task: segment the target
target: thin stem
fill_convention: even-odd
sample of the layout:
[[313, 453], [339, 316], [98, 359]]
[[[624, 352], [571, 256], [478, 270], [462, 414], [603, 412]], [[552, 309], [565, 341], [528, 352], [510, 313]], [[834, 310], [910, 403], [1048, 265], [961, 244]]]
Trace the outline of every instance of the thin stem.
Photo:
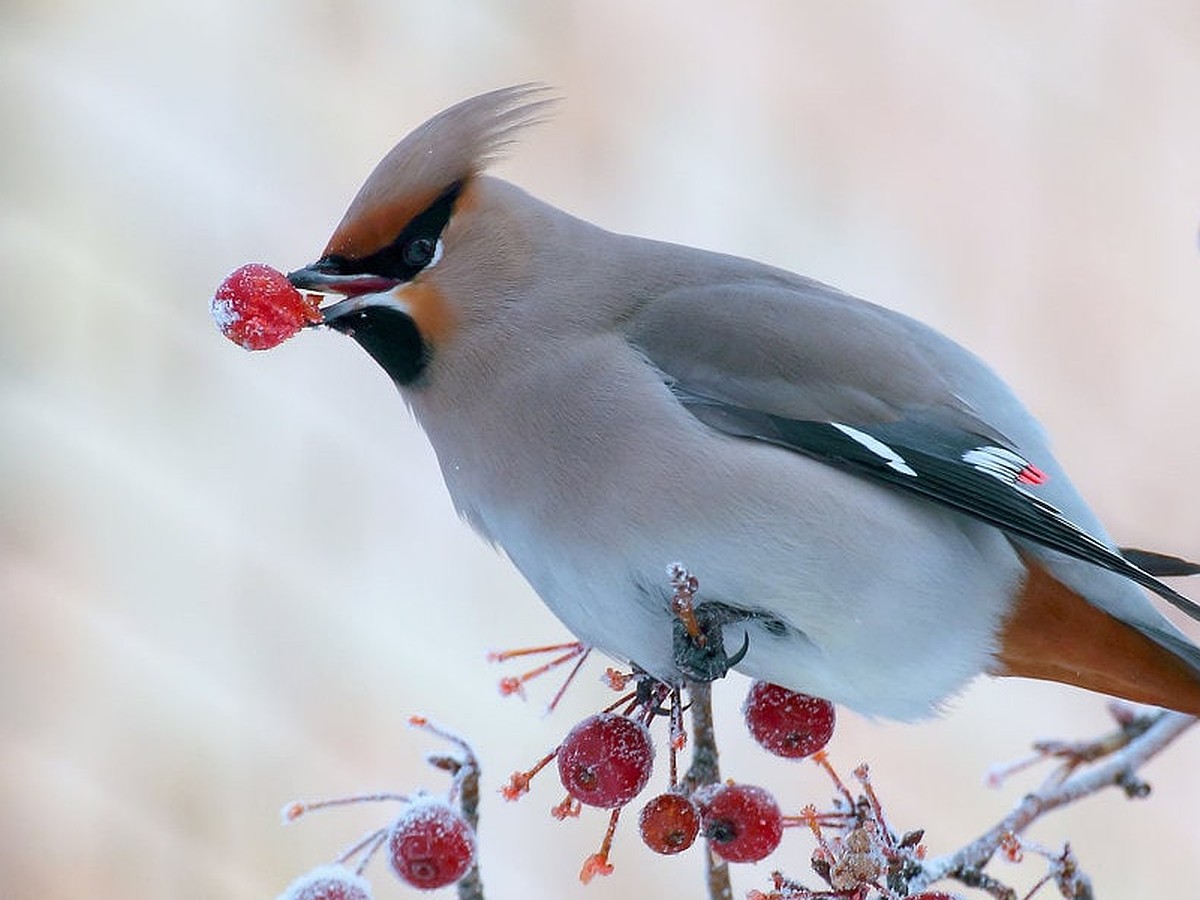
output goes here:
[[313, 801], [297, 801], [290, 804], [284, 809], [282, 816], [286, 822], [293, 821], [301, 816], [313, 811], [334, 807], [357, 804], [367, 802], [409, 802], [410, 798], [406, 795], [387, 792], [379, 792]]
[[583, 646], [582, 642], [574, 641], [554, 644], [489, 652], [487, 659], [492, 662], [501, 662], [511, 659], [525, 656], [542, 654], [567, 650], [573, 650], [577, 653], [582, 652]]
[[564, 695], [568, 688], [573, 682], [582, 667], [589, 657], [592, 648], [589, 646], [580, 650], [577, 661], [568, 674], [566, 678], [547, 706], [547, 713], [554, 711]]
[[[692, 717], [692, 761], [683, 781], [690, 792], [707, 785], [720, 783], [719, 757], [712, 717], [711, 684], [706, 682], [687, 682], [687, 688], [691, 702], [690, 708]], [[733, 895], [727, 862], [719, 859], [710, 849], [707, 855], [707, 879], [709, 900], [732, 900]]]
[[372, 858], [386, 839], [389, 831], [388, 827], [374, 830], [346, 849], [337, 857], [336, 862], [343, 865], [360, 852], [364, 853], [355, 870], [356, 875], [361, 875]]

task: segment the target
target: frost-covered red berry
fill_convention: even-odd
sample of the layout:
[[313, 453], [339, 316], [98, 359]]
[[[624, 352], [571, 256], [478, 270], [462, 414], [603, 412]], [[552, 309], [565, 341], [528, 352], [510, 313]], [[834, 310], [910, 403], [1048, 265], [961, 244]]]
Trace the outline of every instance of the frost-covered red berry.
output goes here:
[[211, 311], [218, 328], [231, 340], [249, 351], [273, 348], [308, 325], [322, 322], [322, 316], [313, 295], [304, 295], [292, 286], [284, 274], [265, 264], [253, 263], [242, 266], [229, 275], [218, 288], [211, 302]]
[[799, 758], [809, 756], [826, 746], [833, 734], [835, 722], [834, 706], [827, 700], [796, 692], [772, 683], [757, 681], [752, 685], [743, 708], [744, 717], [749, 730], [759, 744], [772, 753], [782, 757]]
[[695, 798], [700, 808], [702, 829], [714, 852], [729, 862], [756, 862], [770, 855], [779, 844], [782, 836], [782, 814], [774, 798], [763, 788], [746, 784], [728, 783], [708, 787], [698, 792]]
[[420, 889], [431, 890], [451, 884], [464, 877], [474, 861], [476, 845], [474, 832], [463, 816], [441, 801], [422, 798], [415, 801], [394, 825], [388, 839], [391, 864], [398, 877], [410, 885]]
[[278, 900], [372, 900], [369, 884], [364, 878], [339, 865], [325, 865], [312, 870], [298, 878], [279, 896]]
[[676, 854], [685, 850], [693, 844], [700, 828], [700, 815], [695, 805], [689, 798], [677, 793], [665, 793], [652, 798], [642, 809], [639, 819], [639, 830], [644, 843], [654, 852], [666, 855]]
[[585, 805], [610, 809], [625, 805], [644, 788], [651, 775], [654, 752], [649, 732], [643, 725], [627, 717], [610, 713], [602, 713], [588, 717], [574, 727], [564, 739], [556, 755], [561, 782], [569, 794]]

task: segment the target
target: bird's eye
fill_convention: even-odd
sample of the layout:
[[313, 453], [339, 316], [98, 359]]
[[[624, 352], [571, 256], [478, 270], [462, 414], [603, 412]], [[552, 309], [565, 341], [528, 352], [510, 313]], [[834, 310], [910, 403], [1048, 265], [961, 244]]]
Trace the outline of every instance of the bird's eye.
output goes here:
[[404, 243], [401, 253], [404, 264], [415, 269], [421, 269], [427, 266], [434, 258], [438, 243], [433, 239], [426, 237], [415, 237]]
[[390, 243], [370, 254], [347, 261], [345, 265], [353, 268], [343, 268], [343, 274], [366, 273], [407, 282], [423, 271], [438, 264], [444, 251], [442, 233], [448, 224], [461, 184], [454, 183], [424, 211], [416, 215]]

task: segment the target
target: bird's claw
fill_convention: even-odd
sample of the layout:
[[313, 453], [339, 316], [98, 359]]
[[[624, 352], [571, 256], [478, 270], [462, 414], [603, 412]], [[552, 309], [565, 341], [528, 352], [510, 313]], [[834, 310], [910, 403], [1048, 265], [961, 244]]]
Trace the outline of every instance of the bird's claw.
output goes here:
[[750, 641], [748, 631], [744, 631], [743, 644], [733, 656], [728, 658], [727, 663], [727, 668], [733, 668], [744, 659], [748, 652]]

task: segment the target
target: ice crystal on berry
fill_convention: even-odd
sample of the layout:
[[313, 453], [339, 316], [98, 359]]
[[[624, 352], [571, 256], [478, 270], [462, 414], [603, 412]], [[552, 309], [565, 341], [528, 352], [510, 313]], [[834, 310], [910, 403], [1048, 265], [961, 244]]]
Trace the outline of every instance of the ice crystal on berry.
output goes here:
[[625, 805], [644, 788], [651, 775], [654, 751], [649, 733], [645, 726], [628, 717], [611, 713], [601, 713], [587, 718], [574, 727], [560, 745], [557, 756], [560, 778], [563, 785], [571, 795], [586, 805], [610, 809]]
[[417, 888], [429, 890], [452, 884], [464, 876], [474, 861], [476, 848], [474, 832], [462, 815], [441, 801], [421, 797], [409, 806], [391, 829], [388, 839], [388, 846], [392, 868], [400, 879]]
[[703, 788], [695, 797], [700, 809], [702, 828], [714, 852], [729, 862], [756, 862], [763, 859], [775, 850], [781, 840], [783, 823], [781, 811], [773, 797], [763, 788], [749, 784], [727, 783]]
[[341, 865], [325, 865], [316, 868], [302, 875], [290, 884], [277, 900], [373, 900], [368, 881]]
[[833, 705], [826, 700], [793, 691], [775, 684], [759, 681], [752, 685], [743, 708], [744, 717], [751, 734], [760, 745], [775, 755], [790, 758], [801, 758], [809, 756], [825, 747], [834, 732], [835, 714]]
[[303, 294], [292, 286], [284, 274], [265, 264], [252, 263], [242, 266], [229, 275], [217, 289], [210, 306], [214, 320], [224, 335], [247, 350], [262, 350], [274, 347], [291, 337], [307, 325], [320, 323], [323, 319], [313, 295]]

